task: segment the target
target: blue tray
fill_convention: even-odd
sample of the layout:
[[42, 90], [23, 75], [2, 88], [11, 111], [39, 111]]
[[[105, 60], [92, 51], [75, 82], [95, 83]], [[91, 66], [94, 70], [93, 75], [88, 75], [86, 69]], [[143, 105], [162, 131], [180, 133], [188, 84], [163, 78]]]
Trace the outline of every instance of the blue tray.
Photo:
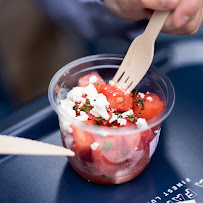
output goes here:
[[[112, 186], [104, 186], [88, 182], [75, 173], [70, 166], [66, 157], [26, 156], [0, 156], [0, 203], [11, 202], [34, 202], [111, 202], [162, 203], [162, 202], [173, 203], [183, 200], [195, 199], [197, 203], [203, 202], [203, 149], [202, 145], [203, 141], [203, 127], [202, 123], [203, 107], [202, 103], [203, 97], [202, 91], [203, 83], [202, 77], [203, 73], [203, 66], [196, 66], [172, 71], [169, 75], [176, 89], [176, 103], [172, 113], [163, 124], [160, 140], [156, 151], [150, 163], [141, 175], [132, 181], [124, 184]], [[24, 137], [58, 145], [62, 145], [60, 137], [60, 133], [56, 114], [48, 106], [37, 113], [12, 126], [1, 134]]]

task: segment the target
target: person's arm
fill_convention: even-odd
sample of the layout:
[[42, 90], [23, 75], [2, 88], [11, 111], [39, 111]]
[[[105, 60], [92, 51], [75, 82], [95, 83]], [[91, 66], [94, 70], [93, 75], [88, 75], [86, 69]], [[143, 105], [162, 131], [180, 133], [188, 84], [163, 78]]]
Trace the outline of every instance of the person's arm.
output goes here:
[[203, 0], [104, 0], [104, 4], [115, 14], [125, 19], [137, 21], [146, 18], [150, 18], [153, 10], [171, 10], [171, 13], [168, 18], [162, 30], [162, 32], [173, 34], [189, 34], [187, 35], [195, 34], [199, 29], [202, 24], [203, 20]]

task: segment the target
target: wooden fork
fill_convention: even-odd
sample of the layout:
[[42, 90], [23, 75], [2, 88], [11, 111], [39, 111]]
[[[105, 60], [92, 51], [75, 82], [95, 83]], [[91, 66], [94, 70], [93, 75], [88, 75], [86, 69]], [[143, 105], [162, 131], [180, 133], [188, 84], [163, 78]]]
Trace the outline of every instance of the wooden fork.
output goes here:
[[154, 12], [143, 34], [140, 35], [134, 39], [129, 48], [125, 57], [114, 77], [112, 81], [114, 84], [122, 89], [127, 91], [130, 92], [134, 89], [144, 76], [148, 70], [152, 62], [152, 61], [154, 54], [154, 47], [155, 41], [165, 22], [169, 14], [169, 11], [154, 11]]
[[9, 136], [4, 135], [0, 135], [0, 155], [3, 154], [23, 155], [39, 155], [66, 156], [74, 156], [75, 154], [74, 152], [69, 149], [62, 147], [46, 143], [44, 143], [40, 141], [32, 140], [24, 138]]

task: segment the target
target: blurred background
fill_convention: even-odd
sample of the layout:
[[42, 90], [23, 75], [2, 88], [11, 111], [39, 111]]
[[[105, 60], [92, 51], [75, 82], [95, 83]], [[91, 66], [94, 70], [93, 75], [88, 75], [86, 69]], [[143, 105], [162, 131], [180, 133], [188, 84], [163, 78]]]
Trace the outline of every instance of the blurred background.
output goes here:
[[[78, 5], [75, 0], [62, 0], [58, 4], [56, 0], [2, 0], [0, 2], [0, 118], [5, 116], [17, 108], [45, 94], [47, 91], [50, 80], [57, 70], [71, 61], [87, 55], [103, 53], [114, 53], [125, 54], [131, 41], [139, 32], [135, 34], [131, 32], [135, 25], [131, 23], [127, 23], [121, 20], [121, 24], [118, 24], [117, 17], [113, 16], [104, 8], [99, 15], [96, 8], [102, 5], [90, 4], [91, 13], [95, 13], [91, 17], [96, 21], [91, 21], [94, 26], [94, 31], [90, 25], [90, 13], [80, 13], [80, 10], [74, 12]], [[202, 62], [203, 45], [202, 28], [195, 36], [172, 36], [161, 34], [158, 39], [156, 45], [156, 54], [153, 63], [161, 67], [166, 72], [176, 65], [173, 61], [180, 63], [190, 63], [190, 61], [197, 63]], [[137, 25], [137, 30], [143, 30], [142, 26]], [[102, 19], [104, 23], [104, 26], [97, 22]], [[85, 9], [81, 7], [81, 11]], [[77, 14], [77, 18], [73, 15]]]
[[81, 39], [72, 27], [67, 26], [65, 30], [63, 30], [50, 20], [40, 5], [33, 1], [27, 0], [5, 0], [0, 2], [0, 80], [0, 117], [4, 116], [16, 108], [34, 99], [47, 92], [48, 85], [51, 78], [58, 69], [67, 63], [75, 59], [87, 54]]
[[[49, 2], [44, 1], [44, 4], [38, 1], [26, 0], [2, 0], [0, 3], [0, 118], [6, 115], [17, 108], [46, 93], [48, 88], [49, 82], [56, 71], [69, 62], [81, 57], [96, 53], [96, 49], [93, 43], [85, 39], [83, 35], [69, 22], [64, 25], [60, 25], [60, 19], [57, 21], [48, 15], [47, 9], [49, 9]], [[100, 53], [104, 53], [107, 51], [100, 50]], [[103, 44], [102, 39], [99, 43]], [[114, 51], [108, 50], [109, 53]], [[123, 53], [119, 48], [119, 52]], [[50, 5], [52, 7], [53, 2]]]

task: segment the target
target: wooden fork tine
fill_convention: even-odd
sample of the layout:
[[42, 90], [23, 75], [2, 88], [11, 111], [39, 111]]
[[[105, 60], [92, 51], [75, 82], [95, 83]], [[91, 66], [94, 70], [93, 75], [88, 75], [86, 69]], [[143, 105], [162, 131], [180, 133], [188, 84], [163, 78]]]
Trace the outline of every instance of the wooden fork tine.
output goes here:
[[[122, 89], [123, 84], [124, 86], [127, 79], [128, 81], [129, 75], [126, 73], [128, 72], [125, 72], [117, 84], [118, 87], [119, 85]], [[125, 89], [125, 88], [124, 87], [124, 89]]]
[[131, 76], [127, 82], [126, 85], [128, 93], [129, 92], [131, 92], [137, 85], [140, 81], [139, 80], [140, 77], [138, 75], [132, 76], [131, 74]]
[[132, 80], [131, 75], [127, 81], [126, 80], [125, 86], [127, 90], [132, 84], [133, 82], [133, 78]]
[[133, 81], [128, 88], [127, 91], [128, 92], [132, 92], [132, 91], [135, 87], [134, 83], [135, 84]]
[[129, 61], [128, 60], [124, 58], [123, 62], [121, 63], [120, 67], [117, 71], [113, 79], [111, 80], [116, 84], [121, 77], [124, 73], [125, 72], [127, 67], [128, 67], [129, 63]]
[[116, 84], [124, 72], [123, 70], [119, 68], [115, 75], [114, 76], [112, 80], [114, 84]]

